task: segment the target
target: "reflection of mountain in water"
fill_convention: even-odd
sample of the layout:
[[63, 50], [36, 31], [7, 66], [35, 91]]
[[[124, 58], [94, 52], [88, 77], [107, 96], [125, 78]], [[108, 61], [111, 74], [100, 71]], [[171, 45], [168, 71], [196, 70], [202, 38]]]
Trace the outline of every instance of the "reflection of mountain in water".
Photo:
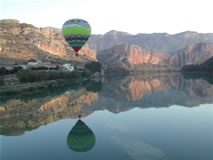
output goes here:
[[81, 113], [81, 109], [84, 104], [91, 105], [92, 101], [98, 98], [98, 93], [90, 92], [83, 88], [73, 91], [71, 95], [62, 94], [57, 96], [51, 97], [47, 96], [43, 98], [29, 100], [25, 101], [18, 99], [13, 99], [9, 100], [5, 103], [0, 105], [0, 134], [13, 135], [18, 135], [23, 134], [25, 130], [30, 130], [38, 127], [42, 125], [45, 125], [54, 121], [72, 116], [72, 118], [77, 118], [80, 112], [82, 116], [86, 116], [94, 111], [89, 109], [88, 112]]
[[108, 83], [104, 86], [101, 92], [99, 92], [99, 96], [103, 102], [102, 102], [108, 110], [114, 112], [118, 112], [126, 110], [136, 106], [141, 108], [154, 107], [166, 107], [170, 106], [174, 104], [191, 107], [206, 103], [213, 103], [213, 85], [202, 79], [198, 79], [192, 80], [194, 79], [185, 80], [181, 74], [177, 74], [169, 75], [168, 74], [162, 75], [156, 74], [154, 75], [143, 75], [135, 77], [136, 76], [132, 77], [128, 76], [120, 80], [115, 80]]
[[98, 86], [102, 91], [96, 92], [93, 85], [91, 83], [92, 89], [91, 91], [83, 87], [74, 89], [68, 94], [63, 94], [69, 92], [58, 92], [58, 94], [48, 95], [42, 97], [40, 96], [34, 98], [22, 99], [10, 99], [0, 104], [0, 134], [7, 135], [20, 135], [24, 133], [24, 131], [31, 130], [63, 118], [77, 118], [79, 114], [85, 117], [97, 110], [108, 110], [114, 113], [117, 113], [129, 110], [135, 107], [143, 108], [154, 107], [167, 107], [174, 104], [191, 107], [206, 103], [213, 104], [213, 85], [202, 79], [184, 79], [182, 75], [178, 74], [152, 74], [150, 75], [133, 76], [121, 77], [117, 77], [106, 79], [102, 87]]

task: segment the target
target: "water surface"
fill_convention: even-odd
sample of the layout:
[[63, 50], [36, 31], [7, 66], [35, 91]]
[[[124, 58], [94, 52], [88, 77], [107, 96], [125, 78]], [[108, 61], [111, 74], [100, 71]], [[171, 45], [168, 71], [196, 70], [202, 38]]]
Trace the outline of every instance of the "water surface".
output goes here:
[[150, 160], [213, 160], [213, 85], [206, 80], [201, 78], [195, 79], [185, 79], [181, 74], [154, 74], [149, 75], [118, 77], [117, 76], [107, 77], [103, 80], [99, 82], [86, 82], [81, 86], [66, 86], [59, 88], [48, 88], [43, 90], [16, 96], [4, 96], [0, 98], [0, 123], [1, 145], [0, 152], [2, 160], [10, 160], [19, 159], [23, 160], [72, 159], [78, 160], [87, 159], [118, 160], [116, 159], [129, 160], [139, 160], [143, 159]]

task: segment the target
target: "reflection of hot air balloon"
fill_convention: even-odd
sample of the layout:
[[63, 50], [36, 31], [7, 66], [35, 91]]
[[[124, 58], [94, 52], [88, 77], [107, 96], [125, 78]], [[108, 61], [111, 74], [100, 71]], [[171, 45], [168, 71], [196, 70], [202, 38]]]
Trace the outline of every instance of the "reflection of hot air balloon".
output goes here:
[[86, 42], [89, 38], [91, 34], [91, 28], [88, 22], [82, 19], [71, 19], [67, 21], [63, 24], [62, 31], [62, 33], [65, 39], [74, 50], [75, 50], [76, 54], [77, 55], [78, 55], [77, 53]]
[[85, 152], [91, 150], [95, 144], [96, 140], [94, 133], [92, 131], [83, 121], [79, 120], [77, 122], [70, 132], [67, 138], [67, 143], [69, 148], [74, 151], [77, 152]]

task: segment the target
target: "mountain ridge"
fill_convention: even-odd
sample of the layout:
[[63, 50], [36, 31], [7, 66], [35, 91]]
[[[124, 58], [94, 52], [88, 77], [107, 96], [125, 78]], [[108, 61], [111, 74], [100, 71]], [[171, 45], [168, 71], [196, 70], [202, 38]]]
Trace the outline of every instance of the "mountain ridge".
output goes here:
[[[95, 49], [98, 51], [108, 49], [116, 45], [127, 44], [133, 44], [138, 45], [143, 48], [150, 51], [156, 51], [160, 52], [173, 53], [179, 50], [184, 48], [188, 45], [194, 43], [199, 43], [203, 42], [209, 43], [213, 43], [213, 33], [201, 33], [194, 31], [186, 31], [178, 33], [172, 34], [167, 33], [165, 32], [161, 33], [156, 32], [150, 33], [143, 33], [131, 34], [127, 32], [114, 30], [111, 30], [103, 34], [92, 34], [89, 40], [88, 39], [88, 44], [91, 49]], [[57, 34], [59, 32], [60, 28], [48, 27], [46, 28], [51, 28], [52, 31], [56, 30]], [[149, 44], [150, 42], [155, 44]], [[138, 41], [140, 42], [135, 42]]]
[[133, 44], [138, 45], [146, 50], [153, 51], [172, 53], [184, 48], [188, 45], [194, 43], [199, 43], [203, 42], [209, 43], [213, 43], [213, 34], [211, 33], [200, 33], [192, 31], [188, 31], [175, 34], [161, 33], [155, 33], [149, 34], [143, 33], [139, 33], [135, 35], [132, 35], [126, 32], [121, 32], [113, 30], [108, 32], [103, 35], [92, 35], [88, 42], [90, 48], [96, 49], [98, 51], [107, 49], [112, 47], [116, 45], [125, 44]]

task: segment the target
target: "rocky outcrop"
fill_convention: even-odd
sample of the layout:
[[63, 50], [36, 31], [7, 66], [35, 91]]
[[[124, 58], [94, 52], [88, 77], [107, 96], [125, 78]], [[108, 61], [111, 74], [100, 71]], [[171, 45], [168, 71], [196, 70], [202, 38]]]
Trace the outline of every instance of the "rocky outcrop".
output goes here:
[[126, 45], [121, 45], [113, 47], [110, 49], [98, 52], [97, 57], [98, 61], [102, 62], [101, 63], [113, 68], [120, 67], [128, 71], [147, 71], [164, 70], [168, 70], [172, 68], [167, 67], [167, 62], [169, 55], [169, 54], [157, 52], [152, 52], [144, 50], [140, 47], [136, 45], [132, 45], [124, 44]]
[[205, 62], [207, 60], [213, 56], [213, 44], [205, 43], [200, 43], [196, 44], [192, 44], [181, 50], [176, 53], [175, 53], [169, 57], [168, 63], [173, 66], [180, 67], [185, 66], [183, 65], [197, 64], [201, 64]]
[[97, 61], [96, 56], [96, 50], [94, 49], [90, 49], [87, 43], [86, 43], [79, 52], [79, 54], [83, 55], [84, 54], [85, 54], [92, 59], [92, 60]]
[[110, 65], [116, 63], [124, 63], [132, 65], [143, 64], [163, 64], [166, 59], [168, 59], [169, 55], [165, 53], [153, 52], [143, 50], [142, 48], [136, 45], [129, 45], [125, 44], [125, 45], [116, 46], [110, 49], [102, 51], [99, 52], [97, 57], [100, 62], [105, 64], [109, 64]]
[[51, 54], [56, 55], [60, 57], [66, 56], [68, 54], [67, 47], [68, 49], [67, 43], [66, 43], [61, 35], [51, 31], [47, 29], [39, 29], [36, 31], [29, 30], [28, 28], [24, 28], [23, 31], [23, 33], [26, 38], [29, 42], [37, 47], [43, 51], [47, 52]]

